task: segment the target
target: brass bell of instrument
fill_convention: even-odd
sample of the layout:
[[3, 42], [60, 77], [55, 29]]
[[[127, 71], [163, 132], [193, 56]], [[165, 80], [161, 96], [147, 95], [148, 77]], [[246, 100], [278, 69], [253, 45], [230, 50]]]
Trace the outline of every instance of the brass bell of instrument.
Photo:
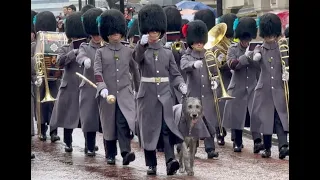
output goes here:
[[172, 47], [171, 45], [172, 50], [174, 50], [179, 51], [182, 47], [182, 42], [178, 41], [180, 42], [176, 42], [172, 43]]
[[110, 104], [114, 104], [116, 100], [116, 97], [113, 95], [108, 95], [107, 98], [107, 102]]

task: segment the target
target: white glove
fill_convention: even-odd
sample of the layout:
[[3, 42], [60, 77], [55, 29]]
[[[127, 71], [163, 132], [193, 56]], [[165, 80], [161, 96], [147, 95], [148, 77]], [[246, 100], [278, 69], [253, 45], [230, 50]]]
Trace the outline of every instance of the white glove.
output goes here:
[[257, 53], [253, 56], [253, 60], [256, 61], [260, 61], [261, 59], [261, 53]]
[[38, 88], [39, 87], [41, 86], [43, 81], [41, 77], [38, 77], [35, 82], [35, 84]]
[[186, 95], [187, 93], [187, 87], [185, 83], [181, 83], [179, 86], [179, 89], [183, 95]]
[[225, 55], [221, 53], [218, 57], [219, 58], [217, 58], [220, 63], [224, 60], [225, 56]]
[[142, 35], [140, 42], [141, 45], [144, 45], [148, 43], [148, 39], [149, 35], [147, 33], [146, 35]]
[[249, 45], [246, 50], [245, 55], [247, 57], [249, 57], [253, 54], [251, 53], [255, 53], [253, 51], [249, 51]]
[[171, 49], [172, 43], [173, 42], [168, 42], [163, 46], [166, 48]]
[[193, 65], [196, 69], [202, 67], [203, 65], [203, 64], [202, 60], [199, 60], [195, 61]]
[[218, 86], [218, 83], [215, 81], [211, 81], [211, 86], [212, 90], [216, 90]]
[[74, 54], [77, 55], [78, 53], [78, 49], [73, 49]]
[[91, 67], [91, 61], [88, 57], [87, 59], [85, 59], [83, 63], [85, 68], [88, 69]]
[[103, 98], [107, 98], [108, 94], [108, 90], [106, 89], [102, 89], [100, 93], [100, 94]]
[[282, 75], [282, 80], [285, 81], [289, 81], [289, 72], [285, 71]]

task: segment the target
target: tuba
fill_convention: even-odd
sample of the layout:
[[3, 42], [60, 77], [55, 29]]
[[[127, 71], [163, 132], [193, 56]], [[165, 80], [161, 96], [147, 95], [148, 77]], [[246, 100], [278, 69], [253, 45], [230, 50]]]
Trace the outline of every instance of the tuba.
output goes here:
[[[205, 44], [204, 48], [206, 49], [205, 56], [205, 60], [208, 72], [209, 78], [210, 82], [211, 81], [214, 99], [215, 111], [216, 109], [218, 123], [220, 131], [221, 132], [219, 132], [221, 136], [223, 135], [222, 122], [219, 105], [219, 101], [222, 100], [230, 100], [236, 98], [227, 94], [222, 78], [220, 70], [221, 64], [218, 60], [218, 53], [222, 53], [226, 54], [228, 46], [232, 44], [230, 42], [225, 36], [225, 35], [227, 27], [225, 23], [220, 23], [212, 28], [208, 33], [208, 42]], [[213, 89], [213, 83], [217, 78], [219, 81], [222, 92], [222, 96], [218, 98], [217, 93], [215, 89]], [[215, 67], [217, 72], [217, 76], [213, 76], [210, 70], [211, 67]], [[219, 45], [218, 49], [213, 52], [211, 51], [212, 47]]]
[[[290, 72], [289, 71], [289, 63], [288, 65], [289, 59], [289, 38], [282, 38], [278, 40], [278, 43], [280, 52], [282, 68], [282, 73]], [[286, 107], [288, 115], [288, 120], [289, 118], [289, 85], [288, 81], [284, 81], [284, 94], [286, 103]]]
[[[231, 41], [225, 36], [227, 29], [227, 24], [223, 23], [219, 23], [209, 30], [208, 35], [208, 41], [205, 46], [204, 48], [208, 50], [212, 49], [213, 47], [217, 47], [217, 49], [213, 51], [213, 55], [215, 58], [219, 58], [218, 57], [221, 53], [225, 55], [225, 57], [226, 57], [228, 49], [231, 44]], [[219, 68], [226, 63], [226, 58], [221, 62], [218, 61], [217, 64]]]

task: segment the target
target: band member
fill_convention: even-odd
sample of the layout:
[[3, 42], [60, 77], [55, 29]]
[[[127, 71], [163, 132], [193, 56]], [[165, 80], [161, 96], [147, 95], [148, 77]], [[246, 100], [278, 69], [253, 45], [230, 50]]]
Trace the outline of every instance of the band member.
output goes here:
[[256, 132], [261, 132], [263, 135], [264, 146], [265, 150], [262, 154], [262, 158], [269, 158], [271, 155], [271, 141], [274, 130], [278, 137], [279, 158], [282, 159], [289, 155], [289, 149], [288, 145], [287, 134], [289, 131], [289, 119], [285, 95], [283, 80], [288, 80], [289, 76], [288, 72], [283, 72], [280, 52], [277, 40], [281, 35], [281, 20], [276, 14], [268, 13], [260, 17], [259, 30], [259, 34], [263, 39], [264, 41], [262, 45], [255, 48], [253, 55], [253, 60], [259, 63], [261, 71], [259, 79], [254, 91], [254, 94], [251, 123], [251, 131]]
[[[231, 82], [228, 87], [228, 94], [236, 98], [231, 100], [226, 101], [224, 112], [223, 124], [225, 128], [230, 128], [233, 133], [234, 137], [234, 142], [233, 144], [234, 152], [241, 152], [242, 148], [242, 141], [243, 127], [250, 127], [250, 114], [252, 110], [253, 95], [253, 91], [257, 83], [257, 78], [260, 72], [258, 68], [254, 66], [253, 62], [248, 59], [249, 54], [254, 52], [249, 52], [249, 44], [251, 40], [256, 38], [257, 34], [257, 27], [256, 22], [253, 18], [249, 17], [242, 17], [236, 26], [235, 33], [234, 37], [240, 39], [240, 43], [233, 44], [229, 47], [227, 55], [227, 63], [233, 72]], [[254, 148], [253, 152], [258, 153], [263, 150], [263, 146], [261, 142], [261, 134], [256, 132], [252, 132], [252, 137], [254, 141]]]
[[73, 129], [78, 127], [80, 123], [79, 118], [79, 86], [81, 81], [75, 73], [79, 72], [81, 75], [83, 70], [76, 61], [76, 57], [78, 54], [78, 48], [80, 48], [75, 46], [81, 41], [86, 41], [87, 35], [84, 31], [81, 20], [82, 12], [75, 12], [67, 16], [65, 23], [66, 36], [73, 41], [70, 44], [62, 46], [59, 50], [59, 55], [57, 61], [58, 65], [62, 68], [64, 68], [64, 72], [62, 80], [56, 100], [51, 119], [50, 125], [53, 127], [64, 127], [64, 134], [65, 152], [73, 152], [72, 143], [72, 135]]
[[[231, 43], [231, 44], [236, 43], [232, 40], [234, 40], [234, 35], [233, 24], [237, 17], [236, 15], [232, 13], [228, 13], [221, 16], [218, 23], [226, 23], [227, 25], [227, 31], [225, 35], [226, 39], [227, 37]], [[224, 63], [220, 68], [220, 70], [222, 78], [224, 85], [224, 87], [228, 87], [229, 84], [232, 76], [232, 74], [229, 67], [227, 63]], [[226, 131], [224, 127], [223, 128], [223, 133], [221, 137], [219, 125], [217, 128], [216, 126], [217, 138], [217, 143], [222, 146], [225, 144], [224, 138], [226, 135]], [[221, 118], [222, 120], [223, 118], [224, 110], [226, 101], [219, 101], [219, 107]], [[217, 90], [217, 96], [220, 97], [222, 96], [222, 90], [223, 89], [219, 88]], [[221, 61], [220, 62], [225, 59], [225, 58], [224, 54], [220, 54], [222, 55], [217, 59]], [[233, 135], [233, 131], [231, 131], [231, 139], [233, 139], [234, 133]]]
[[167, 175], [173, 175], [179, 168], [179, 164], [174, 155], [174, 144], [181, 143], [183, 138], [177, 126], [174, 122], [173, 111], [173, 99], [170, 84], [174, 87], [179, 89], [183, 94], [186, 94], [187, 88], [175, 62], [174, 56], [170, 50], [164, 48], [160, 39], [165, 35], [167, 27], [166, 20], [166, 16], [162, 8], [156, 4], [150, 4], [145, 6], [138, 12], [139, 25], [139, 29], [142, 35], [141, 39], [137, 44], [133, 55], [140, 68], [141, 74], [141, 81], [139, 91], [137, 95], [137, 113], [139, 128], [139, 134], [141, 146], [144, 150], [146, 165], [150, 168], [146, 171], [148, 175], [156, 175], [157, 165], [156, 148], [164, 148], [165, 159], [167, 168]]
[[[188, 23], [187, 28], [184, 32], [187, 40], [188, 48], [186, 51], [185, 55], [182, 56], [181, 63], [181, 69], [187, 73], [188, 96], [193, 97], [197, 97], [201, 100], [203, 108], [205, 122], [207, 122], [208, 128], [212, 137], [208, 138], [205, 138], [204, 142], [205, 146], [205, 150], [207, 153], [208, 160], [219, 156], [219, 155], [215, 150], [214, 138], [217, 121], [215, 109], [213, 101], [213, 95], [211, 87], [211, 82], [209, 79], [209, 73], [205, 63], [205, 59], [204, 54], [206, 50], [204, 48], [205, 43], [207, 43], [208, 39], [208, 32], [206, 24], [202, 21], [198, 20], [193, 21]], [[212, 74], [216, 73], [216, 72], [212, 72]], [[213, 71], [215, 70], [212, 68]]]
[[93, 5], [89, 4], [85, 5], [85, 6], [81, 8], [81, 11], [83, 14], [90, 9], [95, 8]]
[[[85, 141], [85, 153], [89, 156], [95, 156], [95, 150], [99, 150], [97, 146], [95, 146], [96, 140], [96, 132], [99, 131], [99, 122], [100, 124], [98, 105], [96, 99], [95, 100], [96, 89], [89, 84], [88, 84], [83, 80], [80, 85], [79, 100], [79, 112], [81, 124], [81, 127], [84, 133]], [[83, 75], [91, 81], [95, 82], [94, 74], [93, 69], [93, 63], [95, 56], [96, 50], [101, 47], [101, 37], [99, 36], [98, 27], [96, 22], [96, 18], [104, 11], [98, 8], [91, 8], [82, 15], [82, 21], [84, 29], [87, 34], [91, 36], [91, 39], [89, 43], [82, 43], [79, 48], [79, 53], [76, 58], [76, 60], [80, 66], [84, 66]]]
[[[51, 31], [55, 32], [56, 30], [56, 21], [55, 17], [53, 13], [49, 11], [45, 11], [38, 13], [34, 18], [34, 22], [33, 20], [35, 30], [36, 32], [43, 31]], [[44, 102], [46, 103], [41, 103], [41, 133], [40, 140], [45, 142], [47, 138], [46, 134], [48, 127], [46, 126], [50, 124], [50, 119], [51, 117], [54, 104], [54, 102]], [[55, 97], [56, 97], [58, 91], [58, 87], [60, 83], [59, 81], [48, 81], [49, 88], [50, 90], [50, 94]], [[53, 127], [50, 127], [50, 130], [51, 142], [55, 142], [59, 140], [60, 140], [60, 138], [57, 134], [57, 129]], [[42, 85], [39, 90], [40, 90], [40, 99], [43, 99], [45, 95], [45, 87], [43, 83]], [[32, 47], [33, 48], [37, 47], [35, 43]]]
[[[135, 132], [135, 119], [136, 113], [134, 95], [131, 81], [130, 72], [133, 74], [136, 90], [139, 88], [139, 73], [136, 65], [132, 57], [132, 49], [121, 44], [121, 39], [125, 37], [126, 27], [126, 23], [123, 15], [119, 10], [112, 9], [102, 13], [98, 19], [98, 26], [101, 38], [109, 44], [102, 47], [96, 51], [94, 63], [94, 70], [95, 80], [98, 87], [96, 97], [98, 99], [100, 116], [103, 135], [107, 149], [107, 163], [113, 165], [115, 164], [115, 157], [117, 154], [116, 143], [118, 139], [121, 155], [123, 159], [123, 165], [129, 165], [129, 163], [135, 160], [135, 156], [134, 152], [131, 152], [131, 144], [130, 144]], [[105, 100], [109, 94], [116, 96], [116, 101], [114, 104], [110, 104]]]
[[[166, 36], [163, 37], [167, 40], [166, 41], [165, 47], [171, 50], [173, 54], [180, 73], [186, 75], [183, 73], [181, 73], [180, 65], [180, 61], [183, 54], [186, 48], [184, 46], [184, 42], [183, 44], [180, 40], [181, 36], [180, 31], [181, 30], [182, 18], [179, 10], [176, 7], [170, 6], [163, 8], [167, 18], [167, 31]], [[173, 93], [174, 102], [175, 100], [174, 104], [179, 104], [181, 103], [182, 95], [178, 90], [174, 89], [174, 87], [171, 87]], [[172, 45], [175, 43], [180, 43], [180, 45]]]

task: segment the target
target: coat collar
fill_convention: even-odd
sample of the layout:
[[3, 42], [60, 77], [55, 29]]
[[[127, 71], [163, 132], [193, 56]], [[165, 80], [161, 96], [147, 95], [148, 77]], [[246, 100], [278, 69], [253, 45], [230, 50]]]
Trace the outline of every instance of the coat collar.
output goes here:
[[278, 42], [275, 41], [271, 43], [264, 42], [262, 45], [263, 48], [270, 50], [277, 49], [278, 47]]
[[112, 50], [115, 51], [119, 51], [124, 45], [120, 42], [116, 43], [109, 43], [107, 47]]

